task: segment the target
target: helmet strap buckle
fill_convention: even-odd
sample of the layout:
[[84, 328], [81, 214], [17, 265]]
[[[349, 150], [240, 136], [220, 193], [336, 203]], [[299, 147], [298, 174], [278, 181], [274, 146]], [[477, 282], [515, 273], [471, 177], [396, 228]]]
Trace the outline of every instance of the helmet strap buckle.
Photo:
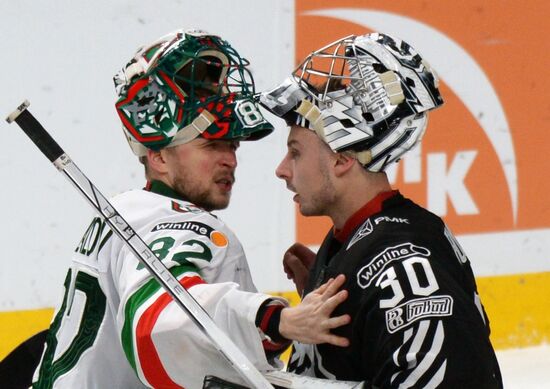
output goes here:
[[306, 99], [302, 99], [301, 103], [295, 111], [309, 121], [313, 129], [321, 139], [325, 141], [324, 126], [321, 112], [319, 108], [310, 101]]

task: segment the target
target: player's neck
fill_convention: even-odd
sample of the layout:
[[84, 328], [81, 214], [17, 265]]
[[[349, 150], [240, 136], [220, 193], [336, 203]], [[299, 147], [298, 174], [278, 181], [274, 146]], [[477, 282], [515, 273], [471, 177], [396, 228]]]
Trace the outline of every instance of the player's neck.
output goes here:
[[330, 216], [336, 229], [342, 229], [348, 220], [359, 210], [381, 193], [391, 191], [392, 189], [384, 173], [367, 173], [359, 179], [350, 180], [341, 183], [340, 190], [335, 203], [330, 212]]

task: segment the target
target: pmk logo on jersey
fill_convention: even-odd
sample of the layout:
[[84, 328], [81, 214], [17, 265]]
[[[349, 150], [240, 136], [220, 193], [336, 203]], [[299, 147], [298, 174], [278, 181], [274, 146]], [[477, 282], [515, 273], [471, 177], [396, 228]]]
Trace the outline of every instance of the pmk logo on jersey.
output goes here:
[[[370, 217], [359, 229], [351, 240], [346, 249], [348, 250], [356, 243], [373, 232], [374, 228], [372, 224]], [[383, 222], [394, 223], [399, 223], [410, 224], [408, 219], [395, 217], [381, 216], [374, 219], [374, 224], [377, 225]]]
[[387, 332], [394, 333], [418, 320], [424, 319], [430, 317], [434, 317], [451, 316], [453, 311], [453, 300], [451, 296], [446, 295], [442, 296], [435, 296], [410, 300], [390, 310], [385, 312]]
[[366, 289], [379, 274], [383, 272], [389, 263], [399, 260], [405, 259], [414, 256], [429, 257], [431, 253], [429, 249], [409, 243], [403, 244], [387, 248], [373, 258], [367, 265], [360, 269], [357, 275], [357, 283], [361, 288]]
[[395, 217], [382, 216], [380, 217], [375, 218], [375, 225], [377, 225], [381, 223], [382, 222], [395, 223], [399, 223], [410, 224], [408, 219]]

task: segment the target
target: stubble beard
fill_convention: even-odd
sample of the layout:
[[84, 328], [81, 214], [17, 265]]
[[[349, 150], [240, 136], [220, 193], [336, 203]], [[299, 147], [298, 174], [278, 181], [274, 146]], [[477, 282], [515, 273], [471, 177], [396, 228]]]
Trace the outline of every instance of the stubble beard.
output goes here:
[[330, 210], [335, 199], [335, 190], [334, 186], [325, 170], [321, 170], [322, 174], [322, 182], [319, 189], [311, 195], [309, 201], [305, 202], [300, 202], [300, 212], [305, 216], [326, 216], [330, 215]]
[[207, 211], [211, 211], [225, 209], [229, 204], [231, 194], [216, 196], [207, 186], [201, 188], [201, 184], [196, 184], [196, 182], [200, 182], [200, 179], [193, 178], [185, 172], [181, 172], [174, 178], [173, 182], [174, 190], [186, 200], [201, 208], [205, 209]]

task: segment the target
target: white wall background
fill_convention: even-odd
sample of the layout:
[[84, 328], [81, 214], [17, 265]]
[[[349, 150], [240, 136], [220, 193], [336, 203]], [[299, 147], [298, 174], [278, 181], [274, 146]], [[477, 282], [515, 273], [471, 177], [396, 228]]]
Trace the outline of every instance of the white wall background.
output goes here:
[[[26, 98], [31, 102], [31, 111], [79, 166], [106, 196], [145, 185], [142, 169], [126, 144], [114, 108], [115, 96], [112, 77], [131, 57], [138, 47], [178, 28], [200, 28], [222, 36], [250, 60], [258, 90], [275, 86], [291, 71], [294, 60], [294, 2], [290, 0], [200, 0], [167, 0], [156, 2], [142, 0], [48, 1], [17, 0], [0, 2], [0, 51], [2, 55], [0, 113], [5, 117]], [[0, 178], [3, 183], [0, 196], [0, 248], [0, 311], [47, 307], [55, 305], [70, 258], [93, 213], [91, 208], [17, 127], [2, 120], [0, 127], [3, 151], [0, 155]], [[218, 213], [239, 236], [248, 255], [256, 285], [262, 290], [291, 290], [291, 286], [283, 275], [280, 258], [294, 237], [294, 209], [290, 197], [281, 181], [274, 178], [274, 168], [284, 153], [287, 132], [280, 121], [279, 131], [258, 143], [241, 145], [238, 157], [237, 183], [230, 208]]]

